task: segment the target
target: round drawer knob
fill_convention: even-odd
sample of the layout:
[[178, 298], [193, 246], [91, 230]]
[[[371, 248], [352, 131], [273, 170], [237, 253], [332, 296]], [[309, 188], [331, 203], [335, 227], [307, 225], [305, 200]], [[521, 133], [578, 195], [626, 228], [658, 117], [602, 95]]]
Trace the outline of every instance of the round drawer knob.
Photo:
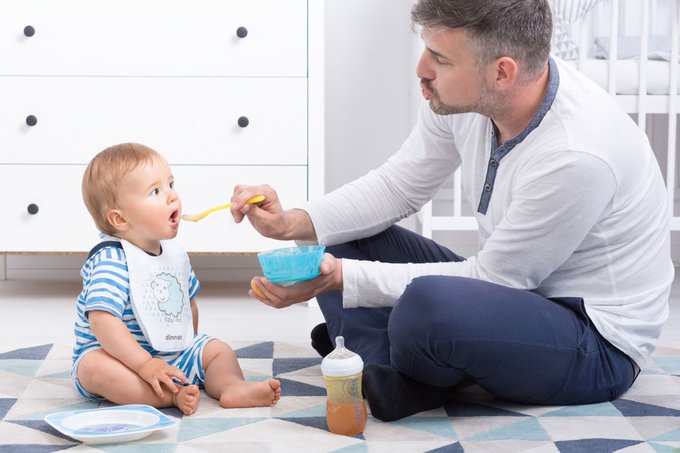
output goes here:
[[26, 124], [31, 127], [36, 125], [38, 120], [37, 121], [37, 117], [33, 115], [30, 115], [26, 117]]
[[239, 38], [244, 38], [247, 36], [248, 32], [247, 28], [242, 26], [237, 29], [236, 34]]
[[39, 209], [38, 205], [33, 203], [32, 203], [28, 205], [27, 210], [29, 214], [34, 215], [38, 213]]
[[247, 127], [249, 124], [249, 120], [247, 117], [243, 116], [240, 116], [238, 120], [238, 125], [243, 128]]
[[29, 25], [28, 25], [24, 27], [23, 32], [26, 37], [31, 37], [35, 34], [35, 30], [33, 26]]

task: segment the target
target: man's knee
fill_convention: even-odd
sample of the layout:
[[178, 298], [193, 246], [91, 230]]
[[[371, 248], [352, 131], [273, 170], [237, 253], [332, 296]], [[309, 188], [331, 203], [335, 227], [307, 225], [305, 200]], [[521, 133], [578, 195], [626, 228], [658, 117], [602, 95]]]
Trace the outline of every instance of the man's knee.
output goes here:
[[436, 313], [437, 308], [442, 301], [437, 298], [433, 291], [433, 285], [436, 278], [431, 276], [425, 276], [413, 279], [407, 286], [405, 290], [396, 302], [393, 308], [392, 315], [390, 319], [390, 329], [398, 329], [402, 331], [413, 328], [418, 329], [421, 323], [426, 323], [431, 316]]
[[414, 279], [406, 288], [404, 292], [396, 302], [391, 314], [388, 326], [388, 333], [392, 348], [407, 348], [412, 350], [428, 335], [433, 324], [441, 321], [441, 305], [450, 302], [442, 297], [442, 293], [434, 289], [438, 284], [436, 276], [425, 276]]
[[388, 332], [392, 348], [409, 348], [413, 350], [419, 349], [430, 343], [430, 339], [443, 333], [449, 338], [457, 333], [462, 333], [473, 324], [469, 316], [474, 316], [469, 307], [475, 303], [468, 297], [469, 292], [466, 288], [470, 283], [472, 279], [459, 277], [439, 276], [422, 276], [414, 279], [407, 287], [394, 306], [388, 327]]

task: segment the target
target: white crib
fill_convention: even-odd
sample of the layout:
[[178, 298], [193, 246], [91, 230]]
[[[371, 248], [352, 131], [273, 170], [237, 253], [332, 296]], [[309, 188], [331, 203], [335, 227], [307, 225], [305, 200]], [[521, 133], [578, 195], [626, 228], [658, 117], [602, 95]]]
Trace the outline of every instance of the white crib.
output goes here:
[[[678, 93], [680, 0], [580, 0], [581, 4], [587, 3], [594, 4], [582, 18], [570, 24], [560, 22], [556, 16], [556, 26], [561, 25], [573, 44], [570, 63], [604, 87], [647, 133], [665, 177], [668, 190], [668, 208], [671, 214], [671, 230], [680, 232], [680, 211], [674, 207], [680, 201], [680, 188], [677, 177], [678, 131], [677, 122], [680, 97]], [[435, 232], [476, 230], [477, 226], [472, 209], [462, 204], [460, 169], [450, 179], [436, 197], [421, 210], [417, 217], [419, 230], [424, 235], [431, 238]], [[570, 7], [569, 3], [579, 0], [553, 0], [555, 7]]]

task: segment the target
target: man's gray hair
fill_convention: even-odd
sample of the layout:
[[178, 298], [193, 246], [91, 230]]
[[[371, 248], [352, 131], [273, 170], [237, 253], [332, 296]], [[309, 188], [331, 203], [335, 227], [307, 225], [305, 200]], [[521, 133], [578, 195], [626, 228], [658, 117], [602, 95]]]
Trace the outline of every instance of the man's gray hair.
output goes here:
[[476, 56], [477, 66], [481, 68], [500, 57], [507, 56], [519, 62], [521, 79], [531, 79], [537, 77], [544, 69], [550, 53], [552, 26], [552, 16], [548, 0], [419, 0], [412, 8], [411, 17], [414, 24], [433, 29], [444, 27], [466, 29], [470, 49]]

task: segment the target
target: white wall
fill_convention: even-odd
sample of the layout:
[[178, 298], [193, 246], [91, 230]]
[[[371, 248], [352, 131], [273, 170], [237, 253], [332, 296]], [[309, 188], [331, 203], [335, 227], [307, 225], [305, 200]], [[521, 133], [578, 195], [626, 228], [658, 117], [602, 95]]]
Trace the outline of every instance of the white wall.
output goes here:
[[330, 191], [378, 166], [397, 150], [411, 129], [411, 96], [417, 84], [412, 56], [413, 41], [410, 23], [410, 7], [413, 0], [326, 0], [326, 190]]

